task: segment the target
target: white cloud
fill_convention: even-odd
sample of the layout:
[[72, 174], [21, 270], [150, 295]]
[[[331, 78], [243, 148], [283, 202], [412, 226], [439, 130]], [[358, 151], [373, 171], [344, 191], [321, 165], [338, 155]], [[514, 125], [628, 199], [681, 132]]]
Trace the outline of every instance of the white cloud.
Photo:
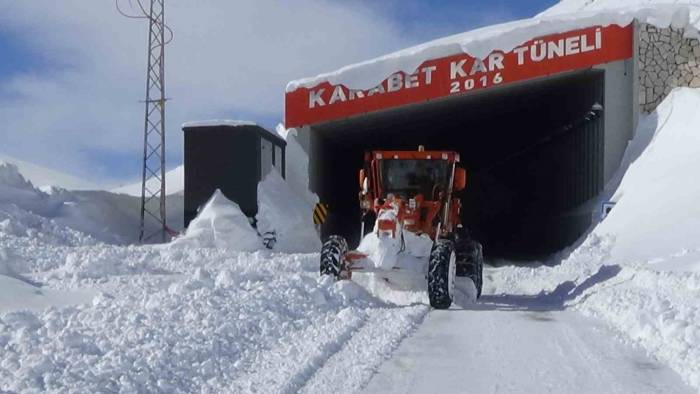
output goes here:
[[[125, 19], [118, 14], [111, 0], [69, 0], [5, 2], [0, 7], [0, 25], [6, 34], [33, 48], [51, 68], [38, 74], [27, 72], [0, 80], [0, 138], [4, 152], [24, 159], [87, 176], [96, 168], [99, 176], [110, 176], [110, 170], [94, 153], [132, 154], [136, 164], [141, 144], [143, 105], [138, 102], [144, 96], [147, 22]], [[312, 75], [404, 47], [409, 42], [390, 18], [371, 11], [360, 3], [317, 0], [276, 1], [272, 0], [210, 0], [167, 2], [166, 18], [176, 37], [166, 50], [168, 111], [167, 123], [170, 152], [180, 152], [182, 136], [178, 126], [186, 120], [244, 114], [257, 118], [282, 118], [284, 87], [289, 80]], [[123, 5], [128, 8], [128, 0], [123, 0]]]

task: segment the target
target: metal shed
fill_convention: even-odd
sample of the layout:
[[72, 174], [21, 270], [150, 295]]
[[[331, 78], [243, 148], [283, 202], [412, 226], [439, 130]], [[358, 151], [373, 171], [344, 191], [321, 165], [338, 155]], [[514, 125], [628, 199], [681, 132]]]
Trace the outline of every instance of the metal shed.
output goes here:
[[286, 141], [274, 133], [252, 122], [223, 120], [213, 121], [191, 122], [185, 123], [182, 127], [184, 134], [184, 165], [185, 169], [184, 192], [184, 224], [186, 228], [195, 217], [200, 207], [206, 203], [216, 189], [220, 189], [226, 197], [239, 205], [243, 213], [252, 218], [257, 214], [257, 185], [274, 166], [284, 178], [285, 174], [285, 155]]

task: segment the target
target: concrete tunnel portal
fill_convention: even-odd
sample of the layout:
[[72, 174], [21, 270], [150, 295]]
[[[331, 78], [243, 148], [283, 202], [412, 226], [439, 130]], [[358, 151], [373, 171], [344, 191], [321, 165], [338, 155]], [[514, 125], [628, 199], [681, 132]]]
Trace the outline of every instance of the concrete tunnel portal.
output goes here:
[[311, 127], [311, 151], [314, 158], [310, 163], [311, 187], [330, 208], [332, 214], [323, 229], [324, 235], [337, 234], [345, 236], [353, 246], [359, 242], [360, 214], [357, 197], [357, 173], [362, 166], [364, 151], [379, 149], [416, 149], [419, 144], [430, 150], [454, 150], [461, 154], [461, 163], [468, 173], [467, 188], [458, 195], [463, 201], [462, 221], [485, 246], [485, 252], [492, 257], [531, 258], [551, 253], [573, 242], [590, 224], [590, 213], [577, 213], [576, 208], [597, 194], [603, 188], [604, 108], [604, 72], [599, 70], [586, 71], [508, 86], [470, 95], [321, 124]]
[[[378, 85], [367, 90], [351, 90], [336, 79], [332, 81], [323, 77], [302, 80], [288, 88], [285, 98], [285, 125], [297, 129], [297, 139], [309, 157], [308, 185], [331, 210], [321, 235], [339, 234], [346, 237], [352, 248], [359, 243], [361, 221], [358, 199], [358, 170], [363, 167], [364, 152], [374, 150], [415, 150], [421, 144], [429, 150], [451, 150], [460, 153], [461, 164], [467, 171], [467, 188], [458, 194], [462, 201], [461, 221], [484, 246], [485, 255], [490, 258], [529, 259], [544, 257], [571, 244], [589, 228], [598, 207], [594, 202], [618, 167], [637, 122], [639, 86], [638, 55], [635, 50], [636, 26], [594, 26], [532, 39], [511, 51], [498, 54], [499, 63], [492, 67], [467, 53], [426, 60], [411, 75], [401, 71], [391, 74]], [[526, 47], [533, 47], [561, 48], [561, 53], [539, 59], [523, 57]], [[597, 45], [569, 52], [565, 43], [590, 43]]]

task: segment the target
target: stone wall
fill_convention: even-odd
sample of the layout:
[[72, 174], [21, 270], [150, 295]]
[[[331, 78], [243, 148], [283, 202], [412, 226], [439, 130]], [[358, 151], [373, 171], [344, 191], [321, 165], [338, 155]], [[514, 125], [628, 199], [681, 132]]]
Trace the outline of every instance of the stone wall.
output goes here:
[[644, 112], [652, 112], [674, 87], [700, 87], [700, 40], [683, 38], [683, 30], [670, 28], [660, 29], [648, 24], [641, 24], [639, 28], [639, 76], [640, 80], [639, 95], [640, 108]]

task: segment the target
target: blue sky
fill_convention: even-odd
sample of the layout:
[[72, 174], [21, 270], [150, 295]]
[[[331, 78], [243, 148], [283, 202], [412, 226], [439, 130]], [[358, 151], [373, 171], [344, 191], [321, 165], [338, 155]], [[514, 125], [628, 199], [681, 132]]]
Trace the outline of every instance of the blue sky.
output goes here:
[[[383, 1], [361, 0], [354, 2], [313, 0], [277, 1], [273, 0], [229, 2], [224, 0], [208, 0], [193, 8], [189, 2], [170, 2], [169, 23], [176, 32], [175, 40], [168, 50], [167, 81], [169, 88], [168, 157], [168, 168], [181, 164], [182, 144], [179, 126], [183, 120], [210, 118], [248, 118], [272, 128], [282, 119], [282, 97], [286, 81], [323, 72], [422, 42], [486, 25], [533, 16], [554, 4], [557, 0], [493, 0], [482, 2], [447, 0], [443, 1], [391, 0]], [[139, 173], [143, 108], [139, 101], [143, 97], [146, 29], [145, 24], [119, 17], [111, 1], [66, 0], [57, 8], [54, 2], [37, 0], [29, 2], [7, 2], [0, 5], [0, 117], [4, 126], [0, 131], [0, 153], [85, 177], [100, 184], [113, 185], [136, 180]]]

